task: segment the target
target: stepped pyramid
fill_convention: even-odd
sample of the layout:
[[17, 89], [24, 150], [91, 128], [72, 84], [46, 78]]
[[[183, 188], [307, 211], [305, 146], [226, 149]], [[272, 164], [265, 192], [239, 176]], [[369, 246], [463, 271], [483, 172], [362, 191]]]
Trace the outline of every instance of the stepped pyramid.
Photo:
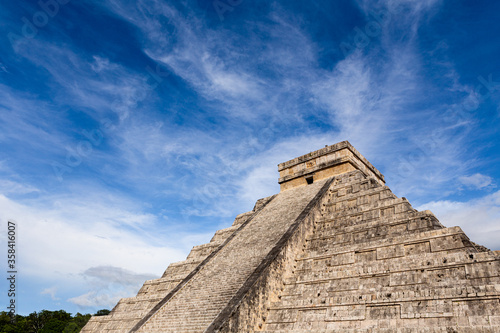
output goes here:
[[252, 211], [238, 215], [231, 227], [217, 231], [209, 243], [194, 247], [186, 260], [169, 266], [161, 278], [145, 282], [137, 296], [120, 300], [108, 316], [93, 317], [81, 332], [123, 332], [261, 332], [265, 333], [346, 332], [500, 332], [500, 251], [491, 251], [472, 242], [459, 227], [445, 228], [430, 211], [416, 211], [406, 199], [396, 197], [385, 184], [383, 175], [348, 142], [344, 141], [279, 164], [281, 193], [259, 200]]

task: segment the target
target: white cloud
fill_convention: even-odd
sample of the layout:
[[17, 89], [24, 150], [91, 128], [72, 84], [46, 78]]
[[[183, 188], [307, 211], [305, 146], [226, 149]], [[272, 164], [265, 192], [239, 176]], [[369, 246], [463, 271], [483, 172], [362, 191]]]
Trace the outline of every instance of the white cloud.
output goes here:
[[119, 116], [120, 122], [127, 118], [132, 110], [136, 108], [138, 104], [150, 96], [153, 89], [149, 81], [153, 81], [146, 68], [141, 72], [136, 72], [116, 63], [111, 63], [108, 59], [93, 55], [93, 62], [89, 61], [66, 45], [53, 44], [33, 38], [29, 44], [24, 41], [18, 43], [16, 50], [17, 54], [29, 60], [36, 65], [45, 68], [51, 75], [51, 80], [48, 84], [58, 83], [53, 90], [52, 102], [63, 105], [69, 104], [82, 110], [98, 121], [112, 113]]
[[[340, 136], [360, 146], [373, 145], [381, 135], [386, 132], [387, 119], [397, 120], [398, 116], [390, 111], [398, 108], [397, 101], [392, 97], [398, 93], [392, 83], [381, 82], [369, 64], [369, 59], [362, 57], [359, 53], [355, 53], [337, 64], [335, 68], [323, 78], [317, 81], [311, 88], [311, 92], [316, 98], [317, 103], [329, 113], [331, 123], [340, 127]], [[390, 71], [387, 76], [391, 75]]]
[[40, 294], [43, 295], [50, 295], [51, 299], [55, 301], [58, 300], [60, 300], [60, 298], [56, 297], [57, 289], [57, 287], [53, 286], [54, 287], [47, 288], [41, 291]]
[[40, 192], [40, 190], [28, 184], [25, 184], [5, 179], [1, 179], [0, 182], [0, 193], [7, 194], [26, 194], [36, 192]]
[[93, 56], [94, 62], [90, 64], [92, 70], [98, 73], [104, 70], [117, 69], [118, 69], [118, 66], [114, 65], [110, 65], [110, 63], [109, 59], [104, 58], [97, 56]]
[[489, 187], [495, 187], [493, 183], [493, 179], [491, 177], [477, 173], [470, 176], [463, 176], [458, 178], [460, 182], [468, 187], [477, 189], [481, 189]]
[[105, 308], [109, 309], [114, 307], [122, 297], [126, 296], [131, 296], [129, 295], [124, 295], [122, 291], [118, 295], [114, 294], [105, 293], [101, 293], [97, 291], [91, 291], [87, 293], [76, 297], [68, 299], [68, 301], [83, 308]]
[[[267, 24], [248, 22], [256, 33], [250, 36], [245, 36], [247, 43], [243, 45], [237, 31], [230, 31], [206, 26], [196, 15], [186, 15], [163, 3], [153, 2], [144, 7], [144, 1], [126, 10], [115, 1], [108, 1], [108, 6], [116, 13], [137, 26], [142, 30], [144, 38], [144, 52], [152, 58], [163, 64], [193, 87], [195, 91], [211, 103], [218, 103], [210, 112], [234, 119], [254, 121], [262, 117], [277, 116], [279, 120], [301, 118], [304, 111], [286, 92], [297, 90], [297, 98], [307, 84], [303, 81], [310, 79], [311, 64], [315, 61], [314, 45], [297, 25], [293, 17], [289, 17], [279, 8], [269, 14], [268, 19], [272, 22]], [[261, 75], [263, 64], [276, 72], [278, 83], [266, 80], [265, 75]], [[270, 35], [273, 40], [273, 48], [263, 48], [260, 32]], [[256, 49], [261, 49], [258, 59], [250, 55]]]
[[[190, 238], [197, 233], [187, 233], [181, 229], [172, 232], [175, 222], [171, 220], [168, 232], [153, 215], [141, 212], [141, 205], [98, 189], [95, 193], [89, 193], [87, 187], [87, 196], [62, 195], [58, 197], [46, 197], [39, 199], [30, 199], [28, 205], [11, 199], [0, 194], [0, 221], [15, 220], [17, 224], [18, 244], [23, 275], [28, 280], [52, 285], [57, 284], [64, 289], [58, 297], [68, 294], [71, 284], [73, 293], [84, 290], [91, 295], [95, 295], [96, 304], [113, 302], [118, 298], [132, 295], [146, 279], [160, 276], [169, 263], [185, 259], [189, 249], [194, 244], [186, 244], [184, 240], [186, 233]], [[47, 287], [42, 290], [33, 292], [47, 294], [56, 299], [56, 288]], [[105, 279], [113, 286], [101, 285]], [[5, 237], [1, 237], [1, 243], [6, 242]]]
[[[406, 33], [411, 32], [410, 38], [415, 38], [417, 35], [419, 26], [421, 25], [423, 21], [427, 20], [439, 9], [439, 5], [443, 2], [440, 0], [386, 0], [381, 1], [371, 0], [359, 0], [358, 3], [360, 7], [369, 18], [373, 19], [373, 14], [376, 13], [378, 21], [381, 16], [385, 30], [392, 26], [392, 28], [398, 28]], [[397, 37], [397, 33], [393, 30], [393, 35]], [[390, 38], [387, 34], [384, 38]]]
[[423, 204], [416, 209], [421, 210], [430, 209], [440, 220], [442, 224], [448, 227], [455, 226], [460, 226], [473, 242], [483, 245], [493, 250], [500, 250], [500, 190], [492, 194], [476, 199], [465, 202], [447, 201], [434, 201]]
[[[23, 142], [28, 138], [32, 138], [30, 145], [26, 148], [30, 151], [43, 152], [47, 155], [52, 154], [63, 146], [66, 141], [66, 137], [62, 132], [59, 126], [63, 128], [67, 125], [60, 114], [51, 112], [52, 108], [50, 104], [46, 102], [37, 100], [35, 96], [28, 93], [21, 93], [10, 88], [0, 83], [0, 120], [3, 124], [0, 134], [0, 140], [7, 142]], [[51, 121], [48, 123], [45, 117], [50, 114]], [[8, 161], [4, 160], [2, 164], [8, 167]], [[38, 157], [32, 154], [31, 157], [33, 161]], [[32, 111], [37, 109], [37, 113]]]
[[90, 267], [81, 274], [85, 279], [87, 284], [92, 290], [84, 294], [68, 299], [68, 301], [82, 307], [100, 307], [111, 308], [117, 303], [120, 298], [134, 296], [145, 281], [159, 277], [149, 274], [138, 274], [122, 268], [113, 266], [97, 266], [95, 267]]
[[91, 267], [86, 270], [81, 274], [86, 277], [96, 279], [100, 284], [109, 285], [114, 284], [118, 284], [126, 286], [136, 286], [143, 283], [144, 281], [155, 278], [155, 275], [147, 274], [138, 274], [128, 270], [119, 267], [111, 266], [97, 266], [95, 267]]
[[[50, 206], [43, 208], [24, 205], [11, 200], [4, 196], [0, 196], [1, 220], [15, 219], [18, 223], [19, 233], [19, 247], [31, 255], [23, 258], [25, 274], [47, 279], [58, 279], [61, 274], [65, 275], [74, 274], [85, 268], [97, 264], [121, 264], [125, 267], [142, 271], [160, 273], [161, 258], [181, 258], [181, 252], [164, 247], [154, 247], [144, 236], [133, 231], [141, 228], [135, 223], [147, 220], [147, 216], [120, 209], [116, 207], [106, 207], [83, 201], [79, 204], [63, 199], [56, 201]], [[155, 251], [155, 258], [150, 260], [142, 260]]]
[[[317, 62], [318, 50], [306, 31], [301, 29], [300, 18], [291, 16], [276, 4], [265, 18], [273, 24], [248, 22], [248, 30], [265, 33], [272, 41], [273, 48], [264, 48], [261, 41], [252, 35], [245, 37], [246, 47], [261, 50], [258, 59], [248, 57], [239, 43], [238, 31], [214, 30], [194, 15], [181, 15], [175, 8], [156, 2], [148, 8], [143, 1], [136, 7], [125, 9], [114, 1], [109, 2], [111, 9], [141, 29], [145, 37], [144, 50], [152, 58], [162, 62], [210, 102], [216, 101], [214, 112], [231, 118], [230, 124], [240, 125], [242, 117], [247, 127], [259, 127], [263, 130], [245, 137], [248, 143], [244, 150], [249, 155], [271, 152], [277, 142], [292, 142], [304, 133], [287, 133], [288, 128], [281, 128], [268, 137], [262, 134], [276, 123], [292, 124], [291, 129], [301, 126], [303, 119], [313, 115], [333, 128], [326, 145], [347, 139], [381, 169], [385, 171], [396, 192], [420, 196], [437, 191], [467, 170], [470, 164], [464, 153], [467, 131], [457, 132], [455, 123], [444, 123], [442, 115], [446, 106], [434, 105], [427, 108], [415, 107], [428, 93], [440, 93], [443, 88], [424, 81], [421, 75], [423, 65], [416, 36], [419, 28], [439, 8], [441, 1], [402, 1], [360, 1], [360, 7], [373, 21], [372, 12], [385, 8], [387, 12], [381, 23], [381, 34], [372, 40], [373, 49], [358, 50], [337, 63], [332, 70], [320, 69]], [[188, 151], [182, 156], [193, 163], [189, 168], [197, 174], [216, 165], [199, 161], [199, 154], [217, 154], [224, 150], [240, 163], [239, 183], [250, 193], [269, 193], [274, 185], [265, 190], [263, 186], [250, 185], [251, 181], [261, 179], [265, 171], [262, 166], [250, 163], [244, 168], [245, 158], [235, 158], [233, 141], [240, 141], [239, 133], [225, 133], [225, 143], [215, 140], [216, 133], [191, 131], [187, 136], [183, 129], [173, 130], [164, 124], [149, 124], [150, 132], [137, 128], [131, 130], [136, 134], [124, 136], [124, 149], [132, 160], [141, 161], [136, 157], [143, 153], [148, 158], [167, 158], [156, 152], [162, 152], [169, 157], [174, 156], [172, 146], [178, 151]], [[448, 79], [447, 84], [454, 92], [468, 94], [457, 99], [457, 107], [475, 98], [469, 86], [462, 85], [452, 63], [447, 63], [440, 75]], [[228, 192], [220, 186], [212, 191], [214, 184], [208, 177], [194, 195], [210, 201], [211, 207], [218, 204], [202, 193], [207, 189], [218, 198]], [[258, 75], [258, 69], [264, 63], [271, 68], [275, 77], [271, 79]], [[318, 129], [307, 133], [317, 142], [327, 136]], [[399, 38], [394, 31], [411, 32], [411, 38]], [[208, 215], [230, 213], [204, 208]], [[190, 207], [186, 214], [202, 214], [197, 208]], [[382, 62], [377, 54], [381, 50], [387, 55]], [[251, 195], [239, 194], [248, 202]], [[308, 96], [307, 104], [298, 96]], [[303, 153], [302, 147], [298, 147], [299, 155]], [[130, 150], [137, 146], [136, 154]], [[162, 29], [167, 31], [162, 38]], [[446, 192], [455, 190], [447, 187]]]

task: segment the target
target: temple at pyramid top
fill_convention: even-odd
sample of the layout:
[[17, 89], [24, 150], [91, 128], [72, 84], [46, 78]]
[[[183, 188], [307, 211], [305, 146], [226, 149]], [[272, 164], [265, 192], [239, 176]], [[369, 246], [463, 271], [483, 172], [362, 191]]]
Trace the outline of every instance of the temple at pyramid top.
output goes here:
[[364, 175], [372, 177], [382, 184], [385, 184], [384, 176], [363, 156], [347, 141], [342, 142], [332, 145], [326, 147], [279, 164], [278, 169], [280, 175], [279, 182], [281, 191], [295, 187], [310, 184], [316, 181], [331, 177], [355, 170], [360, 170]]
[[238, 332], [283, 333], [372, 333], [431, 333], [500, 332], [500, 251], [491, 251], [472, 242], [459, 227], [444, 227], [429, 210], [416, 211], [405, 197], [399, 198], [385, 184], [383, 175], [351, 145], [344, 141], [279, 164], [281, 192], [258, 200], [251, 211], [237, 215], [232, 225], [215, 232], [210, 242], [194, 247], [184, 261], [170, 264], [160, 278], [146, 281], [135, 297], [122, 298], [108, 316], [94, 316], [80, 332], [131, 333], [234, 333]]

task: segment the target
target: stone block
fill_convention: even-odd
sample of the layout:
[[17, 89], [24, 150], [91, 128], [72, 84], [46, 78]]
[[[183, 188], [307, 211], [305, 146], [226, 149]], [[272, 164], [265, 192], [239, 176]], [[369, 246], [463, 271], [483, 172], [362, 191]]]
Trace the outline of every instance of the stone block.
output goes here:
[[390, 305], [367, 306], [366, 311], [367, 315], [367, 319], [376, 320], [397, 319], [401, 317], [400, 307], [399, 303], [394, 305], [392, 304]]
[[365, 305], [350, 305], [346, 306], [336, 306], [328, 308], [326, 314], [325, 321], [344, 321], [365, 320], [365, 315], [366, 309]]
[[462, 241], [462, 235], [458, 234], [454, 235], [437, 238], [435, 238], [430, 240], [431, 250], [433, 252], [448, 250], [462, 248], [464, 248], [464, 245]]
[[297, 321], [298, 314], [298, 310], [294, 309], [284, 309], [282, 310], [271, 310], [268, 317], [267, 321], [268, 325], [270, 323], [293, 323]]
[[330, 265], [333, 266], [345, 265], [349, 264], [353, 264], [356, 260], [354, 252], [350, 252], [346, 253], [343, 253], [335, 255], [332, 256], [330, 260]]
[[420, 255], [431, 252], [431, 248], [430, 243], [429, 241], [423, 241], [425, 242], [421, 242], [405, 245], [404, 244], [405, 253], [407, 256]]
[[403, 257], [405, 254], [404, 244], [398, 244], [396, 245], [389, 246], [377, 248], [376, 253], [377, 260], [389, 259], [390, 258]]

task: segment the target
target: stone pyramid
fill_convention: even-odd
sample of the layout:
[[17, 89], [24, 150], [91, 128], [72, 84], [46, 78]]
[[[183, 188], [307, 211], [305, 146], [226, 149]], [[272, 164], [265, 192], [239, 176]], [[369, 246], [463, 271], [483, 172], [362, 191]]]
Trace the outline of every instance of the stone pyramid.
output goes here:
[[231, 227], [217, 231], [209, 243], [194, 247], [185, 261], [171, 264], [160, 279], [146, 281], [135, 297], [122, 299], [108, 316], [93, 317], [81, 332], [177, 332], [281, 332], [448, 332], [500, 332], [500, 251], [492, 251], [472, 243], [459, 227], [445, 228], [430, 211], [416, 211], [406, 199], [396, 197], [385, 184], [383, 175], [349, 143], [344, 141], [279, 164], [281, 193], [258, 201], [252, 211], [238, 215]]

